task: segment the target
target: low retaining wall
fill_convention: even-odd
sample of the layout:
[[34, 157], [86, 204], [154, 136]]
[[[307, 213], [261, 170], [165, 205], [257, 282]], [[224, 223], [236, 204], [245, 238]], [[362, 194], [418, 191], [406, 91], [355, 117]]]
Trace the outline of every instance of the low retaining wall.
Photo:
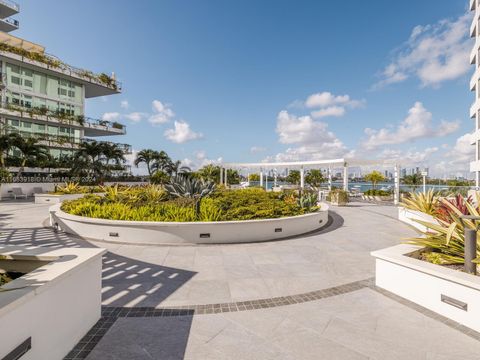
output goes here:
[[376, 259], [376, 286], [380, 287], [462, 324], [476, 331], [480, 331], [480, 277], [426, 262], [406, 255], [420, 251], [421, 247], [403, 244], [370, 253]]
[[104, 193], [82, 193], [80, 194], [64, 194], [60, 195], [52, 194], [34, 194], [36, 204], [58, 204], [63, 202], [64, 201], [69, 200], [73, 200], [81, 198], [87, 195], [93, 194], [96, 195], [104, 195]]
[[60, 204], [50, 207], [51, 223], [66, 232], [90, 239], [135, 244], [201, 244], [224, 243], [241, 243], [274, 240], [307, 233], [318, 229], [326, 225], [328, 221], [328, 205], [322, 203], [322, 209], [317, 212], [304, 215], [274, 219], [213, 222], [156, 222], [109, 220], [83, 217], [68, 214], [60, 210]]
[[433, 216], [426, 214], [422, 212], [408, 209], [403, 207], [398, 207], [398, 216], [399, 220], [423, 232], [427, 231], [427, 227], [413, 220], [420, 220], [425, 222], [434, 223], [438, 223]]
[[[0, 246], [0, 255], [11, 255], [15, 260], [15, 269], [30, 269], [38, 261], [40, 266], [21, 277], [3, 286], [2, 289], [11, 289], [0, 293], [0, 359], [15, 359], [19, 357], [5, 357], [30, 339], [31, 347], [20, 359], [25, 360], [62, 360], [98, 320], [101, 314], [101, 283], [102, 255], [107, 250], [96, 248], [65, 248], [59, 249], [10, 246]], [[8, 269], [8, 260], [2, 260], [4, 266]]]

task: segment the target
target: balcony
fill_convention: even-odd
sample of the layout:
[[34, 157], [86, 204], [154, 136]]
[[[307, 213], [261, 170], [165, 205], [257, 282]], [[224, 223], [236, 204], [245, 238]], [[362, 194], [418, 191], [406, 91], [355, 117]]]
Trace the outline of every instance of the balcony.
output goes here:
[[[35, 108], [23, 107], [18, 105], [14, 105], [10, 103], [0, 103], [0, 114], [21, 119], [30, 119], [39, 121], [43, 123], [55, 123], [57, 126], [63, 124], [68, 126], [84, 130], [86, 136], [98, 136], [121, 135], [126, 134], [126, 127], [123, 125], [116, 122], [110, 122], [86, 117], [82, 115], [71, 115], [58, 111], [52, 111], [46, 108]], [[0, 88], [1, 86], [1, 80], [0, 81]], [[0, 74], [0, 80], [2, 77]]]
[[105, 144], [115, 145], [121, 148], [124, 154], [130, 154], [132, 153], [132, 149], [131, 145], [118, 143], [107, 141], [97, 141], [93, 139], [85, 138], [84, 139], [83, 137], [82, 142], [88, 143], [92, 143], [94, 142], [102, 144], [102, 143]]
[[34, 138], [38, 140], [39, 144], [48, 147], [60, 148], [71, 149], [76, 149], [82, 141], [81, 139], [66, 135], [50, 134], [43, 132], [33, 132], [21, 131], [14, 128], [9, 130], [10, 133], [16, 133], [20, 135], [25, 138]]
[[115, 78], [104, 73], [96, 74], [90, 71], [74, 67], [63, 62], [55, 56], [40, 52], [27, 50], [22, 47], [18, 47], [5, 42], [0, 42], [0, 55], [6, 57], [10, 60], [16, 61], [36, 67], [40, 67], [42, 72], [51, 74], [55, 76], [63, 75], [71, 78], [85, 86], [85, 97], [88, 98], [111, 95], [120, 93], [122, 89], [122, 85]]
[[19, 13], [20, 9], [19, 5], [16, 3], [12, 1], [6, 0], [0, 0], [0, 18], [2, 19], [16, 14]]
[[10, 32], [18, 29], [19, 27], [19, 21], [14, 19], [8, 18], [4, 18], [6, 19], [0, 19], [0, 31], [6, 32]]

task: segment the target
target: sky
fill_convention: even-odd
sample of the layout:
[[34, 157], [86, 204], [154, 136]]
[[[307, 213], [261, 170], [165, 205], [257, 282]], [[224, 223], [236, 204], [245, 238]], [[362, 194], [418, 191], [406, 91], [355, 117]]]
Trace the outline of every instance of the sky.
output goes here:
[[243, 162], [331, 159], [344, 157], [364, 159], [400, 159], [405, 166], [429, 167], [432, 176], [454, 176], [467, 175], [474, 148], [469, 143], [468, 133], [473, 131], [474, 123], [468, 113], [475, 96], [469, 90], [469, 81], [474, 67], [469, 64], [469, 54], [473, 43], [468, 34], [471, 22], [467, 0], [340, 1], [230, 0], [136, 0], [70, 0], [18, 1], [22, 12], [14, 17], [20, 21], [20, 29], [13, 34], [41, 44], [51, 53], [70, 64], [97, 72], [114, 73], [123, 86], [122, 94], [87, 100], [86, 116], [118, 121], [127, 125], [127, 135], [111, 137], [107, 140], [132, 144], [134, 152], [147, 148], [164, 151], [194, 168], [214, 161]]

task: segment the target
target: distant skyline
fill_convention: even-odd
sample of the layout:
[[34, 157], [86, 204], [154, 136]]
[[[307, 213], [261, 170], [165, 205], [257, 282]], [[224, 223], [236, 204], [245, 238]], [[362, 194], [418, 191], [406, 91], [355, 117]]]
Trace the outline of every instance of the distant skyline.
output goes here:
[[127, 124], [127, 135], [109, 139], [131, 144], [136, 151], [146, 148], [162, 150], [192, 166], [200, 166], [211, 161], [243, 162], [269, 160], [307, 160], [345, 157], [402, 159], [407, 167], [429, 167], [432, 175], [469, 175], [468, 167], [473, 158], [474, 147], [470, 145], [468, 135], [473, 129], [473, 121], [469, 117], [469, 108], [475, 98], [468, 85], [473, 68], [467, 59], [474, 41], [467, 35], [471, 22], [467, 0], [386, 2], [382, 0], [358, 1], [252, 1], [161, 1], [91, 0], [75, 1], [43, 0], [39, 2], [20, 1], [20, 29], [12, 34], [46, 46], [46, 51], [73, 65], [97, 72], [114, 72], [123, 85], [123, 94], [87, 101], [86, 111], [88, 116], [118, 121]]

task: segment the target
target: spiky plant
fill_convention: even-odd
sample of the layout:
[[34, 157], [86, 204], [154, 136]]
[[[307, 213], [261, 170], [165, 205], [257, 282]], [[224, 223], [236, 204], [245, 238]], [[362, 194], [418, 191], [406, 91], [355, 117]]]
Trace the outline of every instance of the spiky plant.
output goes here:
[[403, 200], [400, 205], [408, 209], [422, 212], [430, 215], [434, 215], [436, 213], [436, 209], [439, 199], [438, 195], [431, 189], [425, 193], [421, 192], [420, 193], [412, 192], [407, 195]]
[[194, 200], [195, 206], [195, 213], [197, 217], [200, 215], [200, 207], [202, 199], [212, 193], [215, 189], [215, 184], [212, 182], [205, 182], [199, 179], [194, 178], [181, 175], [177, 175], [171, 179], [170, 183], [165, 185], [165, 189], [171, 197], [190, 198]]
[[[433, 223], [415, 219], [415, 221], [425, 226], [427, 230], [422, 232], [421, 236], [407, 239], [406, 243], [417, 245], [426, 249], [424, 255], [428, 261], [439, 264], [464, 264], [464, 233], [465, 227], [469, 228], [476, 229], [476, 222], [472, 220], [464, 220], [462, 221], [460, 217], [464, 214], [456, 205], [443, 198], [438, 200], [441, 205], [449, 209], [449, 214], [450, 220], [446, 221], [439, 217], [435, 217], [437, 223]], [[469, 215], [480, 216], [478, 210], [466, 200], [463, 204], [466, 208]], [[480, 249], [477, 245], [477, 257], [474, 261], [478, 263], [480, 258]]]

